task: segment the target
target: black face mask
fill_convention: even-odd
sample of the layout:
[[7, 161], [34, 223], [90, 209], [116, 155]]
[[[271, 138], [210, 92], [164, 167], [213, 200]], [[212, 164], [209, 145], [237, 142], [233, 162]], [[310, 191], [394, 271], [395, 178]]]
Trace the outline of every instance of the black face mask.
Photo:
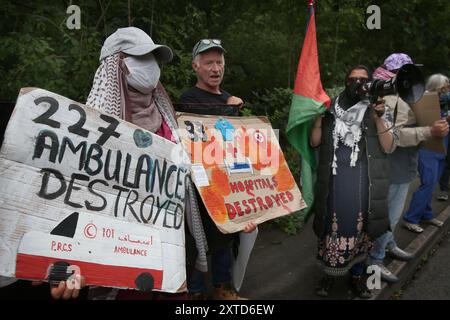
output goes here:
[[354, 82], [350, 84], [346, 84], [345, 91], [347, 96], [350, 100], [351, 101], [357, 103], [360, 99], [359, 91], [362, 84], [357, 82]]

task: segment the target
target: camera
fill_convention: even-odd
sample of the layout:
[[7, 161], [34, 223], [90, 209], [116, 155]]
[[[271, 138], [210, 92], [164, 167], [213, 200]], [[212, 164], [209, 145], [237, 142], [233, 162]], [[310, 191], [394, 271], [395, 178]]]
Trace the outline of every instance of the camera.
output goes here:
[[418, 67], [412, 64], [405, 64], [400, 68], [395, 76], [388, 80], [375, 80], [362, 84], [358, 92], [361, 97], [368, 98], [371, 103], [375, 103], [378, 97], [383, 96], [397, 94], [406, 102], [409, 104], [414, 103], [421, 99], [425, 90], [424, 77], [422, 73]]

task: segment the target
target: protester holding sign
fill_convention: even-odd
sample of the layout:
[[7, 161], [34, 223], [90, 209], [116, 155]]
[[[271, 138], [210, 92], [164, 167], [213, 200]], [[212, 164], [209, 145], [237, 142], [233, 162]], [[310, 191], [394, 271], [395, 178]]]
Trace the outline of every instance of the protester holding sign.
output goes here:
[[[186, 291], [185, 264], [185, 247], [183, 221], [187, 210], [187, 199], [196, 199], [189, 195], [189, 169], [180, 145], [169, 141], [178, 138], [175, 130], [165, 131], [170, 134], [157, 135], [132, 124], [48, 91], [37, 88], [22, 88], [0, 152], [0, 166], [2, 170], [0, 177], [0, 200], [4, 205], [0, 210], [0, 276], [47, 280], [53, 285], [52, 294], [54, 298], [77, 298], [84, 276], [86, 285], [100, 285], [110, 287], [139, 289], [145, 292], [155, 290], [173, 293]], [[101, 101], [106, 91], [106, 108], [122, 111], [120, 91], [107, 91], [108, 84], [114, 84], [106, 75], [120, 75], [113, 65], [93, 89], [94, 97]], [[152, 95], [161, 117], [176, 124], [173, 118], [165, 117], [171, 103], [155, 91]], [[163, 133], [161, 121], [150, 130]], [[146, 112], [139, 119], [153, 120], [153, 116], [146, 118]], [[135, 105], [125, 102], [124, 107]], [[139, 45], [149, 45], [143, 40]], [[2, 286], [11, 281], [1, 281]]]
[[319, 160], [315, 199], [313, 210], [315, 214], [314, 223], [314, 230], [319, 239], [318, 262], [325, 275], [316, 291], [319, 296], [328, 296], [335, 277], [352, 273], [351, 285], [356, 295], [362, 298], [370, 298], [371, 294], [367, 287], [363, 276], [367, 254], [371, 246], [371, 241], [386, 231], [389, 225], [387, 214], [387, 192], [389, 169], [386, 153], [392, 152], [395, 148], [394, 137], [385, 120], [379, 113], [384, 114], [384, 104], [381, 99], [374, 105], [369, 105], [369, 100], [360, 98], [358, 88], [370, 79], [370, 73], [365, 66], [357, 66], [349, 71], [345, 80], [345, 90], [332, 101], [330, 110], [316, 120], [311, 133], [310, 143], [314, 147], [319, 146]]
[[[212, 106], [225, 104], [236, 105], [243, 105], [242, 99], [235, 97], [224, 91], [220, 87], [224, 75], [225, 63], [224, 54], [225, 50], [222, 46], [220, 40], [214, 39], [202, 39], [193, 47], [193, 59], [192, 66], [197, 76], [197, 81], [196, 86], [183, 93], [178, 103], [186, 106], [195, 105], [203, 105], [207, 104]], [[221, 233], [210, 218], [206, 209], [202, 202], [199, 194], [197, 193], [199, 201], [203, 225], [205, 229], [209, 251], [211, 253], [212, 267], [212, 273], [214, 288], [214, 298], [228, 300], [241, 299], [232, 285], [231, 264], [232, 259], [231, 254], [231, 248], [236, 235], [234, 234], [225, 234]], [[195, 266], [188, 271], [188, 287], [189, 293], [192, 299], [206, 299], [205, 290], [205, 274], [204, 270], [200, 270]], [[252, 232], [256, 227], [253, 223], [249, 223], [245, 230], [247, 232]]]
[[[171, 49], [167, 46], [155, 44], [151, 38], [143, 31], [134, 27], [120, 28], [105, 40], [100, 57], [101, 64], [96, 73], [93, 85], [86, 104], [122, 118], [166, 138], [171, 141], [179, 143], [180, 141], [176, 131], [177, 125], [174, 115], [174, 110], [170, 100], [159, 80], [160, 70], [156, 59], [166, 62], [170, 61], [173, 55]], [[197, 265], [206, 266], [206, 244], [198, 210], [197, 200], [193, 192], [194, 187], [190, 183], [186, 192], [186, 207], [185, 214], [190, 223], [188, 223], [195, 240], [195, 245], [199, 253], [197, 257]], [[127, 294], [135, 299], [137, 295]]]

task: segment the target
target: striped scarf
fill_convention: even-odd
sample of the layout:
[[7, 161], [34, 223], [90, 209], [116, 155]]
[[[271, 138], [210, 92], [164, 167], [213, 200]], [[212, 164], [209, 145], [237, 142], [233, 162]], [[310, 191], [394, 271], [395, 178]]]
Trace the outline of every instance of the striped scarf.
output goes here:
[[92, 87], [87, 100], [86, 105], [92, 107], [108, 114], [113, 115], [122, 119], [125, 119], [124, 109], [125, 101], [121, 88], [122, 80], [120, 75], [119, 60], [119, 53], [107, 57], [102, 61], [95, 74]]

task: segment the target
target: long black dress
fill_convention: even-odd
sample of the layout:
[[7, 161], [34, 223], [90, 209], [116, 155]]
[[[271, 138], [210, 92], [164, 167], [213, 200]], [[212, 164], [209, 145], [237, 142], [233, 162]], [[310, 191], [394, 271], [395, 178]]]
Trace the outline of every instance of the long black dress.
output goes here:
[[350, 159], [351, 149], [340, 142], [336, 150], [337, 168], [337, 175], [331, 175], [329, 189], [327, 208], [328, 206], [327, 215], [325, 219], [325, 232], [323, 237], [319, 241], [319, 247], [317, 259], [320, 267], [326, 274], [334, 276], [341, 276], [347, 274], [351, 267], [356, 264], [364, 261], [371, 247], [371, 242], [364, 230], [364, 225], [367, 221], [367, 217], [369, 198], [369, 186], [367, 158], [365, 150], [361, 150], [357, 161], [355, 167], [350, 167]]

